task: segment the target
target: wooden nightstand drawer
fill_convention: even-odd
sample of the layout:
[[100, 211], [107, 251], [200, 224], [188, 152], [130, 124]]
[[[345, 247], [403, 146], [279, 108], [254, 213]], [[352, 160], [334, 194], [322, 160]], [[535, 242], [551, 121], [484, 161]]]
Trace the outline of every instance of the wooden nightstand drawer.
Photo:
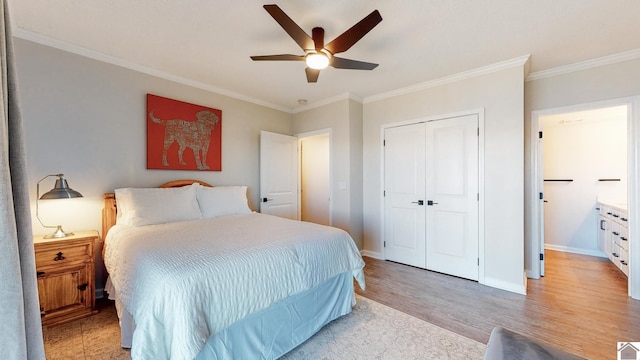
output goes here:
[[44, 239], [40, 237], [34, 237], [36, 265], [38, 280], [38, 288], [42, 321], [44, 325], [53, 325], [87, 316], [97, 312], [94, 308], [95, 304], [94, 247], [99, 238], [97, 231], [84, 231], [62, 239]]
[[36, 262], [38, 270], [45, 267], [54, 266], [62, 266], [68, 264], [74, 264], [87, 262], [92, 260], [92, 245], [91, 241], [85, 241], [84, 243], [75, 245], [68, 245], [57, 243], [42, 245], [36, 254]]

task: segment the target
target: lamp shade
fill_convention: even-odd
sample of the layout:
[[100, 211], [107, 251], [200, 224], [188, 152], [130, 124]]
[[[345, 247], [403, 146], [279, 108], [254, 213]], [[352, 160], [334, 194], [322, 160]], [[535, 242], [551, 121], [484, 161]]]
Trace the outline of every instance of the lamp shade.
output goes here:
[[45, 200], [46, 199], [61, 199], [83, 197], [80, 193], [72, 189], [68, 185], [67, 180], [60, 176], [56, 181], [53, 189], [43, 194], [39, 199]]
[[[74, 234], [70, 232], [68, 233], [62, 229], [61, 225], [53, 226], [48, 226], [43, 223], [42, 222], [39, 215], [39, 208], [38, 204], [40, 200], [61, 199], [65, 199], [83, 197], [80, 193], [70, 188], [63, 174], [57, 174], [53, 175], [47, 175], [38, 182], [36, 188], [36, 217], [42, 226], [48, 228], [57, 228], [54, 233], [44, 236], [45, 239], [56, 238], [63, 238]], [[40, 196], [40, 183], [50, 177], [59, 177], [56, 181], [53, 189]]]

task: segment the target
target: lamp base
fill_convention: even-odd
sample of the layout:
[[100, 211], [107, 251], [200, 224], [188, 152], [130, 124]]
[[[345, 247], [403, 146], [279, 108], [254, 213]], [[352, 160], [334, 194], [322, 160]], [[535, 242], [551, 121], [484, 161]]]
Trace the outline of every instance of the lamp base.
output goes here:
[[61, 225], [58, 225], [55, 232], [51, 233], [53, 234], [46, 235], [42, 238], [46, 239], [59, 238], [63, 238], [74, 235], [74, 233], [72, 232], [65, 232], [61, 227]]

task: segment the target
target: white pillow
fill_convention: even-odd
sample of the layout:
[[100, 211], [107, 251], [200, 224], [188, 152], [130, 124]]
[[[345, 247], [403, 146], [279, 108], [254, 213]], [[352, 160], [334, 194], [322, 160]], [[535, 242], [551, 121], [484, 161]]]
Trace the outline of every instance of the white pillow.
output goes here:
[[140, 226], [181, 221], [193, 220], [201, 218], [201, 214], [196, 197], [196, 184], [177, 188], [123, 188], [115, 190], [118, 213], [116, 223], [134, 226]]
[[248, 205], [246, 193], [247, 191], [247, 186], [217, 186], [213, 187], [197, 186], [197, 198], [203, 218], [212, 218], [230, 215], [246, 214], [252, 212]]
[[129, 195], [129, 188], [120, 188], [114, 190], [116, 201], [116, 224], [126, 224], [129, 222], [126, 218], [126, 210], [127, 206], [126, 205]]

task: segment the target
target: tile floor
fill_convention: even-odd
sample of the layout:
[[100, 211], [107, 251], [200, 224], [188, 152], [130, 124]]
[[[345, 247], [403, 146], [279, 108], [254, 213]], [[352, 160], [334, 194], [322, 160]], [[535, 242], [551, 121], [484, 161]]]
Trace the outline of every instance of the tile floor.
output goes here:
[[112, 302], [107, 300], [98, 300], [95, 306], [99, 309], [99, 313], [89, 317], [54, 326], [43, 326], [43, 333], [47, 360], [111, 359], [116, 360], [130, 359], [129, 350], [121, 348], [118, 322], [116, 312]]

